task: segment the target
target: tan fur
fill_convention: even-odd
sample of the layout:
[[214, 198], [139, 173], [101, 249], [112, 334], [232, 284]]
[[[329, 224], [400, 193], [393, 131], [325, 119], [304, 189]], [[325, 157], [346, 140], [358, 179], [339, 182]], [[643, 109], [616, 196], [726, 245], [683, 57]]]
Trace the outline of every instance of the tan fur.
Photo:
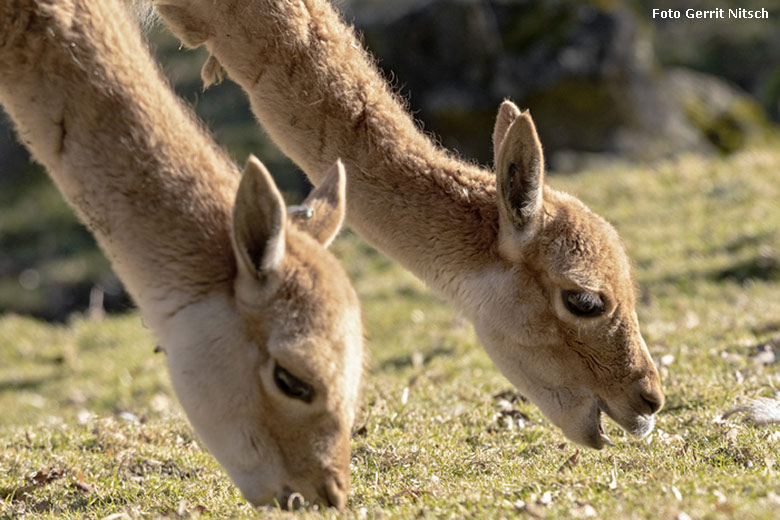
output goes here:
[[[345, 176], [341, 164], [333, 167], [328, 178], [307, 202], [315, 212], [306, 224], [287, 217], [282, 198], [262, 164], [250, 157], [239, 187], [239, 171], [195, 122], [161, 78], [124, 6], [115, 0], [10, 0], [0, 3], [0, 100], [16, 124], [18, 135], [48, 171], [65, 197], [91, 229], [166, 350], [174, 390], [196, 431], [250, 501], [257, 504], [284, 500], [295, 491], [309, 500], [344, 507], [349, 479], [349, 439], [357, 404], [362, 365], [362, 334], [358, 301], [342, 268], [323, 247], [337, 233], [344, 215]], [[311, 403], [287, 396], [279, 382], [279, 367], [313, 387]]]
[[[501, 107], [493, 137], [496, 154], [496, 175], [453, 158], [424, 136], [387, 86], [352, 33], [325, 0], [238, 0], [217, 3], [210, 0], [155, 0], [164, 22], [189, 46], [206, 45], [212, 55], [203, 76], [208, 80], [223, 69], [248, 92], [255, 114], [274, 140], [318, 184], [324, 167], [340, 156], [349, 170], [347, 222], [372, 244], [408, 268], [469, 315], [486, 349], [502, 372], [573, 440], [599, 449], [607, 441], [598, 428], [602, 410], [631, 432], [640, 435], [648, 433], [664, 400], [660, 379], [639, 331], [629, 262], [615, 230], [576, 199], [544, 186], [542, 153], [531, 118], [507, 102]], [[595, 318], [576, 317], [563, 302], [564, 290], [590, 291], [602, 295], [606, 312]]]

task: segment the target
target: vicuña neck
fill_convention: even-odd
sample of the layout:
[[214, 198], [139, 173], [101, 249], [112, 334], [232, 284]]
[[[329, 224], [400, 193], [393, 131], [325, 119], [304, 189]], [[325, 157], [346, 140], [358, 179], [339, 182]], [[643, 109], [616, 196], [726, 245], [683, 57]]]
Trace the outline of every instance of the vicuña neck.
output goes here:
[[[65, 197], [91, 229], [138, 303], [166, 301], [174, 293], [192, 298], [232, 279], [233, 256], [228, 233], [233, 196], [239, 179], [234, 167], [175, 100], [150, 59], [136, 28], [125, 17], [112, 15], [103, 3], [95, 3], [87, 17], [71, 6], [38, 2], [23, 10], [11, 4], [0, 7], [0, 99], [16, 123], [19, 136], [52, 176]], [[22, 21], [10, 11], [27, 17]]]
[[342, 30], [336, 13], [304, 1], [241, 5], [241, 14], [215, 21], [204, 35], [210, 51], [233, 78], [249, 93], [253, 111], [278, 145], [317, 183], [321, 181], [321, 172], [339, 156], [344, 160], [348, 177], [348, 223], [372, 244], [405, 266], [438, 290], [451, 295], [461, 277], [486, 265], [486, 256], [495, 260], [498, 219], [494, 176], [490, 173], [452, 158], [423, 135], [378, 74], [352, 34]]

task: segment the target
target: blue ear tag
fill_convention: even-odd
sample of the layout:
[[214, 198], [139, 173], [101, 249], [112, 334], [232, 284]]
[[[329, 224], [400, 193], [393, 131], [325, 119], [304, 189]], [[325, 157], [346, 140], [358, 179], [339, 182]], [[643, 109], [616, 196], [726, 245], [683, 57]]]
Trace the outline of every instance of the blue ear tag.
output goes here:
[[303, 218], [307, 220], [313, 218], [313, 210], [311, 207], [303, 205], [292, 205], [287, 207], [287, 212], [289, 216], [299, 217]]

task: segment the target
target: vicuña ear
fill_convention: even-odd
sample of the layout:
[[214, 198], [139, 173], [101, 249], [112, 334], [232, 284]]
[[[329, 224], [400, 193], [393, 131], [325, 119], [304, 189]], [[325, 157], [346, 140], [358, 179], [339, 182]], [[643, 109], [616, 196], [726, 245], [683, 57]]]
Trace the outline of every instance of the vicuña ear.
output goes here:
[[239, 271], [257, 280], [263, 280], [268, 274], [277, 270], [283, 259], [285, 248], [285, 226], [286, 214], [285, 203], [270, 174], [261, 162], [255, 156], [250, 156], [247, 161], [239, 187], [233, 212], [233, 226], [232, 235]]
[[329, 170], [324, 181], [312, 191], [302, 204], [305, 211], [296, 213], [293, 217], [297, 225], [310, 234], [325, 247], [329, 245], [338, 233], [343, 223], [346, 211], [346, 176], [343, 164], [338, 160]]
[[498, 156], [500, 149], [502, 143], [510, 126], [521, 113], [518, 107], [511, 101], [505, 99], [500, 106], [495, 123], [492, 138], [494, 157], [494, 165], [498, 164]]
[[163, 19], [165, 23], [182, 41], [187, 46], [193, 48], [198, 47], [211, 37], [211, 29], [207, 22], [191, 14], [184, 8], [174, 5], [165, 3], [165, 0], [155, 0], [155, 6], [156, 10]]
[[[507, 237], [507, 231], [513, 231], [512, 235], [518, 238], [526, 238], [533, 234], [540, 222], [543, 202], [544, 166], [543, 153], [531, 115], [526, 111], [517, 115], [507, 128], [496, 153], [495, 167], [497, 176], [498, 201], [500, 213], [500, 226], [503, 237]], [[512, 106], [505, 108], [502, 104], [494, 135], [500, 132], [501, 121], [512, 116]]]

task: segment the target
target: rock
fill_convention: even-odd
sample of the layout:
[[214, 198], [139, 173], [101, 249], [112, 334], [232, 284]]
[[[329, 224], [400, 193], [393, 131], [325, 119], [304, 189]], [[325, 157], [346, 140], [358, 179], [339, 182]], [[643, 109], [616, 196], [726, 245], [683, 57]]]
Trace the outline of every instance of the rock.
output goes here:
[[432, 132], [440, 136], [444, 145], [487, 164], [492, 156], [490, 137], [495, 111], [503, 98], [510, 98], [532, 113], [553, 169], [575, 169], [605, 158], [621, 157], [630, 160], [652, 160], [683, 151], [730, 153], [769, 126], [758, 105], [736, 88], [712, 76], [684, 70], [660, 71], [653, 54], [650, 25], [618, 1], [588, 3], [541, 0], [435, 0], [406, 6], [354, 7], [355, 23], [382, 67], [410, 96], [411, 108]]

